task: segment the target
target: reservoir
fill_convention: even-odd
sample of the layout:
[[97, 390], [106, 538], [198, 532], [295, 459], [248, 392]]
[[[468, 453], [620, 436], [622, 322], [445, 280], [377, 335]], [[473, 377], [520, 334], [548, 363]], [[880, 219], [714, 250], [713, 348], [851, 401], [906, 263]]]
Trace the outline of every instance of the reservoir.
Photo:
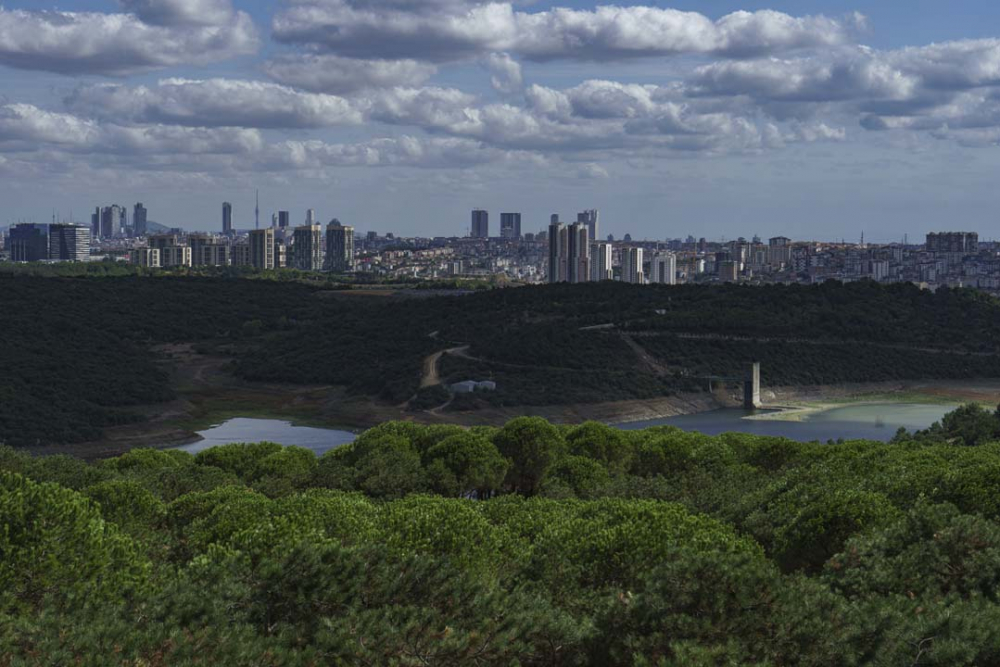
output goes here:
[[[635, 430], [653, 426], [668, 425], [712, 435], [728, 432], [737, 432], [783, 437], [804, 442], [817, 440], [823, 442], [840, 438], [889, 441], [901, 426], [911, 431], [927, 428], [958, 406], [948, 404], [878, 403], [874, 404], [849, 404], [801, 416], [799, 421], [767, 419], [746, 419], [748, 413], [740, 409], [725, 409], [702, 413], [619, 425], [624, 430]], [[204, 439], [178, 448], [192, 454], [216, 446], [233, 443], [267, 441], [308, 448], [318, 455], [354, 440], [356, 434], [348, 431], [297, 426], [287, 421], [262, 419], [235, 418], [198, 433]]]

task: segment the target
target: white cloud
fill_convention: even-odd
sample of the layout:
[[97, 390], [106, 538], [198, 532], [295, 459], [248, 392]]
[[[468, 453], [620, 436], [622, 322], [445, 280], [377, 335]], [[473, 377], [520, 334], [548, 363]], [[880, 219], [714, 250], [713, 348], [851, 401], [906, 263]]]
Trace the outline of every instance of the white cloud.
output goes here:
[[345, 94], [375, 88], [402, 86], [414, 87], [422, 84], [436, 72], [436, 66], [412, 60], [358, 59], [327, 55], [303, 54], [282, 56], [264, 63], [264, 71], [277, 82], [314, 92]]
[[230, 21], [234, 14], [234, 10], [230, 0], [119, 0], [119, 4], [128, 12], [134, 14], [143, 22], [150, 25], [173, 26], [212, 26], [223, 25]]
[[226, 79], [193, 80], [179, 79], [164, 79], [154, 87], [107, 84], [77, 88], [64, 102], [74, 112], [118, 122], [139, 123], [159, 123], [207, 127], [234, 126], [260, 128], [314, 128], [361, 123], [362, 113], [354, 103], [342, 97], [302, 92], [272, 83]]
[[0, 64], [21, 69], [49, 71], [62, 74], [85, 74], [120, 75], [185, 64], [202, 65], [236, 56], [254, 53], [260, 42], [250, 16], [243, 12], [229, 12], [221, 23], [210, 24], [160, 25], [145, 23], [137, 15], [43, 11], [5, 10], [0, 6]]
[[492, 53], [485, 58], [485, 64], [491, 75], [491, 86], [498, 92], [502, 94], [512, 94], [520, 91], [523, 86], [523, 77], [521, 67], [508, 53]]
[[346, 56], [408, 58], [444, 62], [500, 51], [537, 60], [564, 58], [599, 60], [692, 53], [744, 57], [798, 48], [827, 46], [846, 42], [853, 27], [825, 17], [793, 17], [776, 11], [736, 12], [714, 22], [703, 14], [644, 6], [602, 6], [590, 11], [559, 8], [533, 13], [517, 11], [511, 3], [442, 1], [430, 3], [404, 2], [373, 2], [365, 0], [292, 0], [292, 6], [278, 14], [273, 21], [274, 38], [284, 43], [301, 44]]

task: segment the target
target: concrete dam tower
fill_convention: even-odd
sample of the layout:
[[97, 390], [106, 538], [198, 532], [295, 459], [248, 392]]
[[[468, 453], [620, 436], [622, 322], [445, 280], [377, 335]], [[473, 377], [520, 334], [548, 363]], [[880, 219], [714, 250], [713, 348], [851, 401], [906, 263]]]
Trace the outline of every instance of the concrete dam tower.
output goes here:
[[760, 395], [760, 362], [754, 362], [748, 370], [744, 384], [744, 408], [750, 410], [761, 408], [762, 406]]

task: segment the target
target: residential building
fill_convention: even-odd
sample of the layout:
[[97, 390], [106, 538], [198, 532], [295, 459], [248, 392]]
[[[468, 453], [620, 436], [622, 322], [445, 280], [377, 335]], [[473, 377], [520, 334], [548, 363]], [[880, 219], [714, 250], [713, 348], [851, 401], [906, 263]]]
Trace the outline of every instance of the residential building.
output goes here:
[[155, 248], [138, 248], [130, 251], [129, 256], [130, 263], [134, 265], [149, 268], [159, 268], [162, 266], [161, 261], [160, 250]]
[[672, 285], [676, 284], [676, 277], [677, 267], [675, 254], [670, 252], [656, 252], [652, 257], [650, 263], [650, 282], [656, 284], [663, 284]]
[[612, 266], [613, 244], [606, 242], [591, 243], [591, 281], [595, 282], [609, 280], [613, 280], [613, 270]]
[[188, 267], [192, 266], [192, 249], [188, 246], [175, 245], [177, 246], [167, 246], [159, 249], [161, 266], [165, 268], [172, 267]]
[[324, 269], [333, 272], [346, 272], [353, 269], [354, 259], [354, 227], [342, 225], [338, 219], [334, 219], [327, 225], [326, 234], [326, 255]]
[[549, 251], [548, 256], [548, 282], [552, 284], [569, 281], [568, 263], [569, 259], [569, 231], [566, 225], [558, 221], [558, 215], [553, 215], [547, 234]]
[[591, 266], [590, 248], [588, 232], [588, 228], [585, 224], [577, 222], [568, 226], [568, 248], [567, 271], [567, 281], [571, 283], [587, 282], [590, 280]]
[[251, 230], [249, 234], [249, 264], [255, 268], [263, 270], [272, 270], [276, 268], [275, 259], [275, 233], [273, 228], [264, 228], [266, 229]]
[[231, 249], [231, 260], [232, 266], [237, 266], [241, 267], [252, 266], [250, 250], [250, 244], [247, 242], [234, 244]]
[[622, 281], [627, 283], [636, 284], [645, 284], [645, 277], [643, 265], [643, 249], [636, 247], [626, 247], [621, 249], [622, 277]]
[[577, 222], [587, 225], [589, 238], [594, 241], [598, 240], [599, 226], [599, 211], [595, 209], [591, 209], [578, 213]]
[[177, 246], [181, 245], [180, 239], [180, 235], [176, 234], [157, 234], [149, 237], [148, 242], [149, 247], [159, 249], [172, 246]]
[[90, 229], [86, 226], [71, 224], [51, 224], [48, 230], [49, 249], [48, 253], [49, 259], [64, 261], [87, 261], [90, 256], [90, 248], [91, 242]]
[[318, 271], [322, 269], [323, 262], [322, 229], [320, 225], [311, 224], [297, 227], [294, 231], [293, 238], [293, 268], [306, 271]]
[[950, 253], [959, 253], [967, 255], [976, 254], [979, 248], [978, 233], [972, 232], [940, 232], [926, 234], [926, 248], [927, 252]]

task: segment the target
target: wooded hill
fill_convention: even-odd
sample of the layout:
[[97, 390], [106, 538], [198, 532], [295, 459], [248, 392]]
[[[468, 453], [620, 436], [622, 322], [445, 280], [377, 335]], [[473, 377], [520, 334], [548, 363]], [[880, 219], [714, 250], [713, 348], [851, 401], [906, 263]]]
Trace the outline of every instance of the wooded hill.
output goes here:
[[461, 398], [452, 407], [459, 410], [487, 404], [513, 406], [646, 398], [706, 389], [705, 375], [742, 376], [749, 360], [761, 360], [765, 386], [934, 378], [1000, 377], [1000, 303], [972, 290], [921, 291], [914, 286], [828, 283], [817, 286], [635, 286], [612, 283], [497, 289], [466, 295], [423, 298], [342, 296], [340, 289], [275, 279], [122, 275], [53, 277], [0, 273], [0, 441], [22, 446], [98, 439], [104, 427], [137, 419], [131, 407], [170, 399], [174, 395], [150, 350], [161, 343], [195, 343], [201, 349], [233, 358], [232, 371], [244, 380], [345, 386], [349, 392], [397, 405], [418, 393], [424, 357], [447, 348], [468, 345], [465, 355], [445, 355], [441, 365], [444, 381], [495, 378], [499, 391]]

